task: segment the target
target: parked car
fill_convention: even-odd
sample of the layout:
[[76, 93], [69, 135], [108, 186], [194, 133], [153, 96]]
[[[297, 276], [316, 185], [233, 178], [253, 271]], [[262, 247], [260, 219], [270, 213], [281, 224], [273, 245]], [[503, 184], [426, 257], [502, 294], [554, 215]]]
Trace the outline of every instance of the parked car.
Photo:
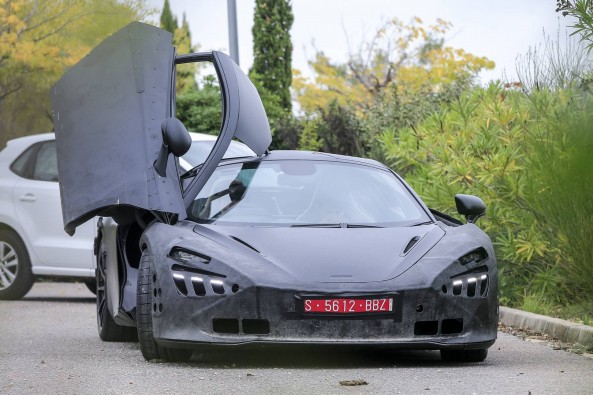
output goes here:
[[[18, 299], [26, 294], [37, 277], [77, 278], [85, 282], [91, 291], [95, 293], [95, 258], [93, 252], [93, 246], [98, 221], [92, 220], [79, 227], [75, 235], [71, 237], [64, 232], [59, 188], [55, 138], [53, 132], [17, 138], [8, 142], [6, 147], [0, 153], [0, 299]], [[181, 167], [187, 170], [204, 161], [216, 140], [216, 136], [197, 133], [190, 133], [192, 144], [189, 150], [180, 160]], [[224, 157], [241, 157], [254, 155], [253, 151], [240, 142], [233, 141]]]
[[[52, 91], [65, 228], [70, 234], [98, 214], [105, 217], [99, 224], [97, 266], [97, 321], [100, 338], [107, 341], [129, 340], [137, 334], [144, 359], [187, 360], [194, 350], [206, 345], [283, 344], [296, 343], [356, 345], [440, 350], [444, 360], [482, 361], [496, 338], [498, 315], [496, 260], [490, 238], [473, 223], [487, 210], [479, 198], [467, 195], [455, 196], [458, 212], [466, 217], [467, 224], [428, 208], [404, 180], [387, 167], [373, 160], [321, 153], [290, 151], [267, 151], [272, 139], [265, 111], [254, 85], [231, 59], [218, 51], [176, 56], [169, 32], [142, 23], [132, 23], [104, 41], [62, 77]], [[175, 114], [175, 68], [188, 62], [212, 62], [221, 88], [222, 114], [220, 134], [203, 164], [183, 173], [178, 160], [190, 147], [190, 138]], [[237, 159], [222, 159], [233, 138], [238, 138], [253, 150], [254, 156]]]

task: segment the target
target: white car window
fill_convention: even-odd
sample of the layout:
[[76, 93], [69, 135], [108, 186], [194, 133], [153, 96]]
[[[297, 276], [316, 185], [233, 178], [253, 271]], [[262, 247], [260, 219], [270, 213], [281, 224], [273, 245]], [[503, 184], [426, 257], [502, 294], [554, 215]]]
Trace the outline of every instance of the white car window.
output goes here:
[[42, 145], [38, 152], [33, 172], [33, 178], [37, 180], [46, 181], [58, 181], [57, 156], [55, 142], [50, 142]]

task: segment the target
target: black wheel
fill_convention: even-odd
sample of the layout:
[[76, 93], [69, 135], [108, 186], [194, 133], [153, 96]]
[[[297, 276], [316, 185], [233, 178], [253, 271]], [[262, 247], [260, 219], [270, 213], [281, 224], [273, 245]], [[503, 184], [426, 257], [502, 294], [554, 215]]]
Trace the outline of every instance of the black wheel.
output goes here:
[[102, 245], [101, 246], [97, 258], [96, 281], [93, 281], [96, 288], [97, 325], [99, 337], [104, 341], [113, 342], [129, 342], [137, 340], [137, 335], [136, 328], [132, 327], [118, 325], [113, 319], [108, 308], [108, 301], [107, 284], [105, 280], [106, 276], [106, 252]]
[[22, 298], [31, 288], [34, 282], [29, 255], [23, 242], [17, 234], [11, 231], [5, 230], [0, 230], [0, 300], [14, 300]]
[[96, 295], [97, 293], [96, 279], [91, 279], [93, 280], [85, 280], [84, 282], [86, 286], [90, 292]]
[[156, 359], [161, 359], [172, 362], [184, 362], [189, 360], [192, 354], [192, 350], [166, 348], [158, 345], [154, 339], [152, 323], [152, 318], [153, 310], [158, 308], [155, 300], [154, 300], [156, 292], [158, 279], [152, 272], [152, 257], [147, 251], [143, 251], [138, 273], [137, 292], [137, 323], [138, 337], [141, 351], [144, 358], [148, 361]]
[[440, 350], [442, 360], [446, 362], [481, 362], [485, 360], [488, 354], [488, 349], [473, 349], [469, 350]]

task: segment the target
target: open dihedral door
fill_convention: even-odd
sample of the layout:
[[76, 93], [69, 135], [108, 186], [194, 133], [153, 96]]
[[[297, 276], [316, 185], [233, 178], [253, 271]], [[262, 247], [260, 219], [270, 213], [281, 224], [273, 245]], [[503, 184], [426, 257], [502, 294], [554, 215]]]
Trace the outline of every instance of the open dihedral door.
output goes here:
[[[259, 155], [264, 154], [271, 142], [269, 123], [259, 95], [250, 80], [228, 56], [217, 51], [176, 56], [171, 41], [171, 34], [153, 26], [134, 22], [107, 38], [62, 77], [51, 90], [58, 157], [62, 206], [65, 230], [72, 235], [76, 227], [96, 215], [133, 219], [136, 208], [158, 213], [161, 218], [186, 218], [186, 210], [219, 163], [233, 138], [240, 139]], [[211, 61], [218, 76], [222, 97], [222, 116], [219, 136], [206, 161], [190, 180], [186, 180], [184, 190], [180, 182], [175, 159], [169, 152], [166, 171], [162, 177], [153, 167], [163, 144], [161, 125], [164, 119], [174, 116], [174, 78], [175, 64]]]
[[63, 76], [52, 88], [51, 93], [58, 157], [59, 179], [65, 230], [72, 235], [76, 227], [96, 215], [117, 216], [129, 215], [133, 207], [185, 216], [185, 209], [179, 188], [179, 181], [174, 159], [168, 162], [166, 177], [161, 177], [153, 170], [153, 164], [162, 144], [161, 122], [170, 114], [171, 88], [174, 57], [171, 34], [158, 28], [140, 23], [131, 23], [105, 40]]

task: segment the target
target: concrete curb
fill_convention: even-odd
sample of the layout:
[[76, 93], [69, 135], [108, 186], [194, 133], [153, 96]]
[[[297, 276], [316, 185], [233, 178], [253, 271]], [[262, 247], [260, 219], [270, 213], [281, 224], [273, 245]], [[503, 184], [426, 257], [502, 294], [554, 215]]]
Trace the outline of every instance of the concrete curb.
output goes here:
[[516, 328], [527, 329], [536, 332], [544, 333], [557, 339], [562, 342], [577, 343], [586, 347], [593, 347], [593, 327], [564, 320], [536, 314], [501, 306], [500, 311], [499, 319], [502, 324]]

